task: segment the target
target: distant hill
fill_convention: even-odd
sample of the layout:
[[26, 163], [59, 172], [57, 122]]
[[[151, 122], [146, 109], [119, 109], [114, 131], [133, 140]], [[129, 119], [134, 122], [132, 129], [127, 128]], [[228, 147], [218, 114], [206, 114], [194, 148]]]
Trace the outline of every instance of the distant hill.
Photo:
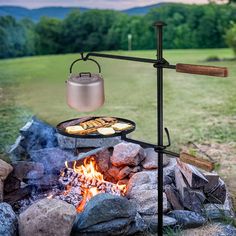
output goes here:
[[[77, 7], [47, 7], [35, 9], [29, 9], [21, 7], [15, 6], [0, 6], [0, 16], [3, 16], [10, 15], [19, 20], [23, 18], [29, 18], [34, 21], [37, 22], [43, 16], [51, 17], [54, 18], [63, 19], [73, 10], [78, 10], [82, 12], [89, 10], [91, 10], [89, 8]], [[143, 15], [147, 13], [150, 9], [160, 7], [164, 4], [167, 4], [165, 3], [160, 3], [158, 4], [141, 7], [137, 7], [128, 9], [121, 11], [127, 14], [132, 15]]]
[[61, 19], [65, 18], [72, 10], [79, 10], [82, 12], [83, 12], [90, 9], [86, 8], [79, 7], [81, 8], [71, 7], [47, 7], [35, 9], [29, 9], [21, 7], [9, 6], [0, 6], [0, 16], [10, 15], [19, 20], [23, 18], [29, 18], [33, 20], [34, 21], [39, 21], [39, 19], [43, 16], [44, 16]]
[[144, 15], [148, 13], [150, 9], [151, 10], [153, 8], [158, 8], [168, 3], [159, 3], [157, 4], [151, 5], [140, 7], [136, 7], [124, 10], [122, 12], [126, 13], [130, 15]]

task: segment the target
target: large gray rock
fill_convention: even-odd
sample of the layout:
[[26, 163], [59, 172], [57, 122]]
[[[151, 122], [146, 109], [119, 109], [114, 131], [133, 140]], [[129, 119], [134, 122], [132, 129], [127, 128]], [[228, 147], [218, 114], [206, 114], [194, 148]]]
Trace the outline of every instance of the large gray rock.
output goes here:
[[132, 166], [137, 166], [145, 157], [144, 149], [139, 145], [137, 144], [123, 142], [119, 144], [118, 143], [115, 147], [114, 145], [114, 150], [110, 160], [113, 165], [118, 167], [123, 166], [127, 166], [125, 165]]
[[88, 228], [83, 231], [78, 232], [77, 233], [75, 229], [72, 233], [73, 236], [86, 236], [90, 235], [93, 236], [102, 236], [123, 235], [136, 235], [136, 234], [145, 232], [147, 229], [147, 225], [140, 215], [137, 213], [133, 222], [130, 218], [120, 218], [112, 220], [108, 222], [102, 222], [92, 226]]
[[77, 139], [65, 136], [62, 135], [57, 133], [56, 135], [58, 143], [60, 148], [65, 149], [73, 149], [76, 147], [112, 147], [123, 141], [119, 138], [121, 137], [106, 138], [96, 139], [87, 139], [77, 138]]
[[20, 129], [20, 135], [16, 141], [16, 143], [12, 145], [12, 146], [9, 151], [10, 157], [11, 155], [12, 160], [16, 161], [17, 160], [21, 160], [23, 156], [27, 157], [29, 152], [33, 150], [37, 150], [45, 148], [49, 148], [54, 147], [58, 145], [57, 140], [55, 135], [56, 131], [55, 128], [44, 122], [40, 120], [35, 117], [34, 117], [29, 121], [27, 122], [25, 126]]
[[127, 235], [127, 233], [129, 230], [132, 220], [129, 218], [117, 218], [119, 219], [115, 219], [108, 221], [110, 222], [102, 222], [95, 225], [93, 225], [86, 229], [82, 230], [78, 232], [74, 231], [72, 233], [73, 236], [89, 236], [87, 235], [96, 236], [104, 236]]
[[[144, 171], [136, 173], [132, 176], [128, 183], [127, 188], [127, 192], [126, 196], [130, 199], [131, 202], [135, 202], [137, 205], [137, 211], [141, 214], [149, 215], [154, 214], [156, 214], [158, 210], [157, 205], [158, 196], [157, 177], [157, 171]], [[163, 208], [165, 213], [168, 209], [167, 199], [165, 193], [163, 193]]]
[[[148, 226], [149, 231], [151, 231], [151, 233], [156, 233], [158, 228], [158, 215], [157, 214], [153, 215], [146, 215], [141, 217], [143, 218], [145, 222]], [[165, 215], [163, 217], [163, 226], [166, 227], [171, 227], [175, 226], [177, 222], [176, 219]]]
[[234, 217], [234, 213], [232, 213], [231, 209], [230, 209], [222, 204], [204, 204], [204, 213], [207, 218], [213, 220], [219, 220], [224, 218], [227, 217], [227, 218]]
[[98, 194], [91, 199], [87, 204], [83, 212], [77, 215], [76, 221], [74, 222], [73, 231], [73, 235], [81, 235], [85, 234], [87, 235], [91, 234], [102, 235], [122, 235], [126, 233], [131, 227], [131, 223], [135, 221], [135, 218], [137, 213], [135, 205], [130, 203], [126, 198], [112, 195], [108, 194]]
[[65, 165], [65, 161], [69, 161], [74, 159], [74, 155], [73, 152], [69, 151], [63, 150], [57, 147], [52, 147], [54, 148], [48, 148], [37, 150], [31, 151], [30, 153], [30, 157], [33, 161], [41, 163], [44, 165], [45, 172], [49, 173], [54, 172], [60, 171]]
[[21, 180], [26, 179], [38, 179], [42, 177], [44, 173], [44, 168], [43, 164], [38, 162], [24, 161], [17, 161], [19, 162], [15, 162], [12, 164], [14, 168], [13, 175], [17, 178]]
[[128, 235], [136, 235], [134, 234], [145, 232], [147, 230], [148, 226], [143, 219], [139, 213], [137, 213], [135, 217], [135, 221], [132, 223], [130, 228], [127, 234]]
[[0, 202], [4, 201], [3, 200], [4, 186], [4, 181], [12, 171], [13, 169], [13, 167], [4, 161], [0, 159]]
[[203, 211], [205, 215], [205, 217], [212, 220], [216, 220], [221, 219], [227, 217], [235, 217], [235, 214], [232, 201], [229, 193], [227, 189], [226, 190], [226, 198], [224, 204], [215, 204], [207, 203], [209, 204], [204, 204]]
[[76, 216], [76, 210], [74, 206], [67, 203], [63, 201], [54, 199], [49, 199], [45, 198], [37, 202], [32, 205], [22, 213], [20, 214], [19, 219], [19, 236], [31, 236], [33, 235], [38, 236], [69, 236], [71, 232], [72, 226]]
[[[128, 185], [127, 186], [127, 196], [131, 196], [132, 194], [131, 192], [136, 189], [139, 190], [147, 190], [151, 188], [152, 189], [157, 189], [157, 171], [144, 171], [136, 173], [130, 178]], [[141, 186], [144, 185], [146, 186]]]
[[[158, 155], [153, 148], [149, 148], [145, 149], [145, 158], [142, 162], [141, 165], [142, 163], [143, 168], [148, 169], [157, 169], [158, 167]], [[169, 157], [168, 156], [164, 154], [163, 159], [163, 165], [164, 167], [168, 165], [170, 161]]]
[[177, 220], [177, 224], [181, 226], [181, 228], [185, 228], [183, 229], [190, 228], [195, 228], [200, 226], [206, 223], [206, 219], [202, 216], [199, 214], [195, 212], [184, 210], [175, 210], [168, 213], [168, 217], [169, 216], [176, 219]]
[[[153, 189], [149, 190], [136, 190], [132, 191], [132, 194], [129, 198], [130, 202], [136, 203], [137, 207], [137, 211], [142, 215], [150, 215], [157, 214], [158, 210], [158, 203], [157, 205], [158, 199], [158, 190], [156, 189]], [[167, 212], [168, 208], [167, 200], [166, 195], [167, 194], [163, 193], [163, 211], [166, 212]]]
[[13, 236], [17, 235], [17, 224], [18, 226], [17, 220], [18, 222], [17, 217], [12, 208], [9, 204], [5, 203], [0, 203], [0, 235], [3, 236]]
[[12, 172], [13, 168], [11, 165], [4, 161], [0, 159], [0, 178], [1, 180], [5, 180], [10, 173]]
[[98, 171], [102, 173], [106, 173], [108, 171], [110, 163], [110, 158], [111, 154], [110, 150], [106, 148], [106, 149], [99, 151], [96, 155], [96, 159], [98, 170]]
[[234, 226], [230, 225], [219, 224], [220, 230], [219, 234], [218, 232], [216, 236], [235, 236], [236, 234], [236, 228]]

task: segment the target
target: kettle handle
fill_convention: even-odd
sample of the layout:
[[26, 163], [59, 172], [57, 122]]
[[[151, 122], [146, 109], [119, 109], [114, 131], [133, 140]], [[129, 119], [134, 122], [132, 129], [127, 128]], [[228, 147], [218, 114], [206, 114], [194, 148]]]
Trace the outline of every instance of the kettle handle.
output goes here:
[[83, 72], [79, 73], [79, 76], [82, 77], [82, 75], [89, 75], [89, 77], [91, 77], [91, 73], [89, 72]]
[[[79, 59], [78, 59], [72, 62], [72, 63], [69, 70], [70, 74], [72, 74], [72, 71], [74, 64], [82, 60], [84, 61], [85, 60], [81, 58]], [[97, 61], [93, 59], [89, 59], [91, 58], [87, 59], [88, 60], [93, 61], [98, 67], [99, 73], [101, 73], [101, 67]], [[91, 76], [91, 73], [90, 74]]]

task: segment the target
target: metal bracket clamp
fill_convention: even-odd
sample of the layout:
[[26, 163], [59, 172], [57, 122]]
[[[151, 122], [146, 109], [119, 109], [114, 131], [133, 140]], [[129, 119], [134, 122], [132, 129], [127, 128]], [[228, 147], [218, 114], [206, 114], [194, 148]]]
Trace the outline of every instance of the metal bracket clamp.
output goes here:
[[158, 60], [156, 61], [158, 62], [154, 63], [153, 67], [157, 68], [161, 67], [165, 67], [170, 65], [170, 63], [165, 59], [163, 58]]
[[159, 146], [155, 147], [155, 151], [159, 151], [158, 152], [162, 151], [171, 146], [171, 141], [169, 131], [166, 127], [164, 129], [167, 137], [167, 141], [168, 141], [167, 145]]

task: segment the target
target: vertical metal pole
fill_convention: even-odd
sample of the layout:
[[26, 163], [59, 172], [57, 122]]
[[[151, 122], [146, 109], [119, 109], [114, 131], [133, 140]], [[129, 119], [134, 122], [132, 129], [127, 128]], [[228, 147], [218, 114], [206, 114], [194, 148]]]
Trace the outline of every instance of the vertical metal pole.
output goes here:
[[[163, 69], [162, 65], [158, 65], [160, 66], [157, 66], [157, 136], [158, 146], [162, 147], [163, 145]], [[163, 234], [163, 153], [160, 149], [158, 152], [158, 236], [162, 236]], [[162, 32], [163, 26], [166, 25], [162, 22], [156, 22], [155, 25], [157, 32], [157, 59], [160, 63], [161, 62], [163, 58], [163, 48], [162, 41], [163, 43]]]

